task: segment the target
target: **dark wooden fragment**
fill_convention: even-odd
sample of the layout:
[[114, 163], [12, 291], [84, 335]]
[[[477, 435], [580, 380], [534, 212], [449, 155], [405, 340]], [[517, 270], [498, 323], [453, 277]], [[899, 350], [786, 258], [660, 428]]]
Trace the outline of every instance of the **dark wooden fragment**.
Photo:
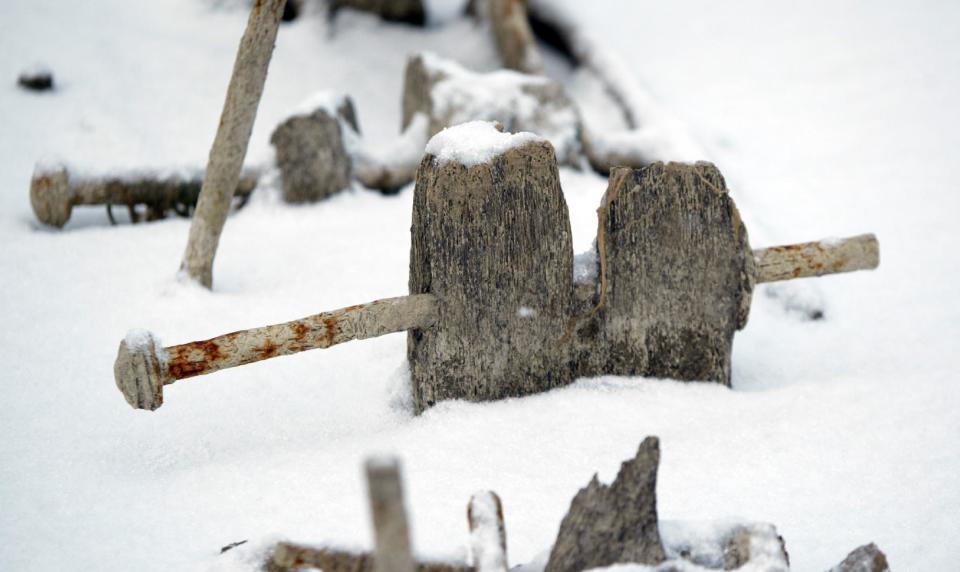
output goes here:
[[654, 566], [664, 561], [666, 557], [659, 533], [656, 506], [656, 479], [659, 460], [659, 441], [657, 437], [647, 437], [641, 444], [634, 459], [624, 462], [614, 482], [609, 486], [600, 484], [595, 474], [589, 485], [578, 492], [561, 524], [559, 533], [544, 572], [578, 572], [592, 568], [604, 567], [619, 563], [636, 563]]
[[413, 329], [408, 336], [408, 354], [413, 384], [415, 409], [419, 412], [446, 398], [482, 401], [538, 393], [571, 382], [574, 371], [564, 344], [560, 343], [572, 308], [572, 244], [567, 207], [559, 183], [558, 170], [553, 147], [545, 141], [533, 141], [511, 149], [487, 162], [469, 168], [457, 162], [441, 163], [429, 153], [420, 164], [414, 196], [409, 293], [433, 293], [439, 301], [439, 316], [433, 329]]
[[[337, 549], [311, 547], [282, 542], [278, 544], [263, 567], [269, 572], [290, 572], [314, 569], [326, 572], [374, 572], [374, 556], [369, 553], [356, 553]], [[417, 572], [474, 572], [474, 568], [466, 565], [440, 562], [421, 562], [416, 565]]]
[[840, 563], [831, 569], [829, 572], [889, 572], [890, 569], [885, 555], [873, 542], [859, 547], [853, 551]]
[[276, 128], [271, 137], [271, 141], [276, 151], [276, 161], [281, 174], [283, 199], [290, 203], [315, 202], [326, 198], [350, 186], [352, 161], [346, 149], [343, 121], [355, 124], [355, 114], [352, 104], [347, 98], [344, 110], [340, 110], [340, 117], [333, 116], [324, 109], [318, 109], [309, 114], [290, 117]]
[[599, 319], [582, 323], [578, 332], [582, 346], [592, 350], [581, 355], [581, 375], [621, 375], [709, 381], [730, 385], [730, 357], [734, 332], [746, 325], [754, 277], [753, 261], [746, 230], [719, 171], [710, 163], [700, 162], [695, 164], [657, 163], [641, 169], [614, 168], [600, 208], [597, 246], [601, 272], [594, 315]]
[[426, 14], [422, 0], [328, 0], [329, 19], [333, 19], [341, 8], [351, 8], [356, 10], [374, 13], [384, 20], [422, 26], [426, 25]]

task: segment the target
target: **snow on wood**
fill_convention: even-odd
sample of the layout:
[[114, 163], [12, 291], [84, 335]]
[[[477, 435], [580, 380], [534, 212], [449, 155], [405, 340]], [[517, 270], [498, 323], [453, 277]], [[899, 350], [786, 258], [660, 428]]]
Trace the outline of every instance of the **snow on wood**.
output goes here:
[[[31, 178], [30, 201], [35, 215], [40, 222], [60, 229], [69, 221], [74, 206], [83, 205], [111, 206], [124, 205], [130, 210], [132, 222], [139, 222], [134, 206], [147, 205], [146, 221], [163, 219], [171, 209], [181, 215], [187, 215], [198, 200], [203, 178], [203, 170], [140, 169], [129, 171], [121, 171], [103, 175], [84, 174], [82, 169], [60, 163], [52, 164], [38, 163]], [[259, 174], [251, 171], [241, 174], [234, 194], [241, 206], [257, 186]], [[108, 215], [113, 222], [112, 212], [108, 209]]]
[[423, 113], [430, 118], [429, 133], [434, 135], [446, 127], [477, 120], [500, 122], [508, 132], [533, 132], [549, 140], [554, 147], [559, 161], [565, 164], [579, 164], [580, 144], [580, 120], [578, 111], [560, 84], [543, 77], [526, 75], [510, 70], [502, 70], [486, 73], [475, 73], [454, 62], [429, 53], [423, 53], [411, 58], [408, 62], [405, 74], [403, 98], [403, 121], [406, 126], [417, 112]]
[[472, 121], [445, 128], [431, 138], [426, 146], [425, 152], [433, 157], [440, 165], [450, 162], [455, 162], [468, 168], [487, 163], [510, 150], [532, 143], [545, 140], [532, 133], [525, 132], [517, 133], [506, 133], [496, 128], [493, 123], [486, 121]]
[[506, 572], [508, 568], [507, 551], [507, 540], [501, 499], [497, 494], [491, 491], [481, 491], [472, 495], [468, 505], [468, 519], [470, 531], [470, 541], [472, 560], [474, 566], [478, 572]]
[[[542, 392], [573, 381], [566, 345], [559, 342], [571, 312], [573, 268], [569, 215], [560, 185], [554, 148], [547, 142], [532, 139], [519, 146], [510, 145], [514, 136], [499, 133], [491, 125], [473, 124], [452, 133], [475, 133], [498, 142], [500, 153], [481, 163], [440, 162], [429, 151], [421, 163], [414, 192], [409, 288], [412, 294], [431, 293], [441, 300], [438, 320], [434, 328], [413, 330], [408, 336], [408, 352], [416, 411], [422, 411], [445, 399], [483, 401]], [[517, 310], [525, 306], [537, 311], [534, 317], [519, 317]], [[445, 150], [443, 134], [427, 150]], [[467, 159], [477, 158], [471, 150]]]
[[207, 288], [212, 288], [213, 278], [212, 274], [213, 264], [220, 237], [239, 178], [264, 85], [276, 37], [286, 0], [257, 0], [252, 9], [237, 55], [215, 139], [211, 149], [204, 180], [181, 265], [181, 274]]

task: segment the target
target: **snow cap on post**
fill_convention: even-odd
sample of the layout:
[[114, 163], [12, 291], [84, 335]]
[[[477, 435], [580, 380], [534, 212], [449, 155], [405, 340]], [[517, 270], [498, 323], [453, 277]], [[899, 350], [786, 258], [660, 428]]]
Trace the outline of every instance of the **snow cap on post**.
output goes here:
[[438, 300], [438, 318], [433, 328], [411, 330], [407, 343], [416, 411], [420, 412], [446, 398], [481, 401], [533, 394], [571, 382], [573, 371], [564, 344], [559, 343], [570, 315], [572, 300], [572, 244], [567, 207], [560, 186], [556, 157], [551, 143], [531, 134], [500, 133], [492, 123], [473, 122], [446, 129], [431, 139], [419, 168], [414, 195], [410, 271], [410, 294], [432, 293]]

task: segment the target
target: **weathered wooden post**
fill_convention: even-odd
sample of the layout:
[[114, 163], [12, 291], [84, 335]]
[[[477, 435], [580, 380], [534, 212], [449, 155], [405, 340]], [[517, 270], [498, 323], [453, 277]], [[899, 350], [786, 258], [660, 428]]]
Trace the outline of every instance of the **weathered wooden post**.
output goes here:
[[572, 308], [572, 247], [568, 211], [561, 189], [554, 151], [549, 143], [530, 134], [512, 135], [496, 131], [488, 124], [478, 122], [445, 131], [432, 139], [419, 170], [414, 198], [409, 288], [411, 294], [431, 294], [439, 300], [437, 323], [430, 329], [413, 329], [408, 336], [408, 354], [417, 412], [445, 399], [491, 400], [540, 392], [572, 382], [574, 369], [565, 346], [559, 342]]
[[544, 64], [528, 20], [525, 0], [486, 0], [488, 17], [496, 45], [502, 61], [505, 67], [529, 74], [538, 75], [544, 73]]
[[412, 554], [409, 530], [405, 508], [399, 460], [394, 457], [368, 459], [365, 465], [373, 526], [375, 534], [374, 572], [414, 572], [416, 564]]
[[355, 136], [344, 131], [351, 129], [357, 133], [356, 115], [352, 101], [349, 97], [336, 98], [330, 97], [331, 101], [320, 102], [288, 118], [275, 129], [270, 140], [275, 149], [276, 160], [280, 173], [283, 199], [289, 203], [316, 202], [349, 187], [351, 179], [351, 161], [344, 138]]
[[212, 288], [212, 267], [220, 237], [239, 178], [257, 111], [276, 37], [286, 0], [255, 0], [238, 51], [217, 132], [210, 154], [203, 184], [181, 266], [181, 273], [208, 288]]
[[597, 256], [600, 268], [593, 313], [578, 324], [581, 348], [580, 375], [629, 375], [687, 380], [708, 380], [730, 385], [731, 352], [734, 333], [746, 325], [754, 283], [875, 268], [879, 264], [877, 240], [871, 235], [751, 251], [744, 224], [716, 166], [703, 162], [695, 164], [657, 163], [642, 169], [614, 168], [598, 212]]
[[432, 139], [421, 164], [414, 196], [409, 295], [358, 305], [297, 320], [164, 348], [147, 332], [135, 332], [121, 343], [115, 365], [116, 384], [132, 407], [153, 410], [163, 404], [163, 386], [183, 379], [278, 356], [394, 332], [408, 331], [408, 353], [416, 412], [445, 399], [488, 400], [539, 393], [581, 377], [610, 374], [654, 376], [729, 383], [732, 333], [745, 325], [753, 283], [876, 268], [880, 249], [872, 235], [750, 251], [745, 231], [718, 171], [711, 164], [657, 164], [644, 169], [615, 171], [599, 214], [598, 252], [599, 270], [595, 285], [575, 285], [567, 208], [559, 185], [555, 155], [549, 143], [529, 133], [510, 135], [480, 121], [447, 130]]
[[[113, 205], [122, 205], [130, 209], [132, 222], [137, 222], [134, 206], [142, 204], [147, 206], [146, 219], [151, 220], [162, 219], [171, 208], [184, 216], [197, 203], [203, 177], [177, 173], [167, 174], [122, 173], [99, 177], [79, 176], [72, 174], [65, 165], [37, 166], [31, 179], [30, 198], [32, 207], [38, 221], [61, 229], [69, 220], [74, 206], [82, 205], [105, 205], [108, 209], [108, 216], [113, 220], [109, 209]], [[234, 195], [242, 201], [246, 200], [256, 187], [258, 176], [254, 171], [240, 176]]]

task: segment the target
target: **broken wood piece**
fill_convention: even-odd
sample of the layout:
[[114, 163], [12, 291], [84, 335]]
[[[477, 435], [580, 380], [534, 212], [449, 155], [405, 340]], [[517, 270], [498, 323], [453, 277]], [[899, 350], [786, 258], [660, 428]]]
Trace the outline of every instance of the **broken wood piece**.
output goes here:
[[286, 0], [257, 0], [253, 6], [239, 47], [218, 128], [211, 150], [203, 183], [181, 265], [181, 273], [207, 288], [212, 288], [212, 269], [220, 237], [239, 178], [264, 85], [278, 30]]
[[[170, 210], [186, 215], [196, 205], [202, 183], [202, 174], [190, 175], [176, 173], [168, 174], [135, 172], [97, 177], [79, 177], [71, 173], [65, 165], [43, 166], [38, 165], [31, 180], [30, 197], [32, 208], [38, 220], [44, 224], [61, 228], [69, 221], [74, 205], [124, 205], [134, 214], [135, 205], [147, 206], [146, 221], [163, 219]], [[258, 175], [254, 170], [241, 175], [233, 195], [239, 199], [238, 206], [242, 206], [250, 196], [258, 182]], [[131, 216], [132, 222], [138, 222], [139, 217]]]
[[142, 331], [131, 332], [120, 344], [114, 370], [116, 384], [130, 405], [137, 409], [155, 410], [163, 404], [163, 387], [179, 380], [249, 363], [308, 350], [328, 347], [354, 339], [363, 339], [416, 328], [428, 328], [436, 321], [438, 311], [435, 296], [427, 294], [386, 299], [318, 314], [294, 321], [230, 333], [210, 339], [163, 348], [152, 334]]
[[829, 239], [799, 244], [770, 247], [754, 251], [757, 284], [808, 277], [817, 277], [830, 274], [876, 269], [879, 264], [879, 244], [874, 234], [864, 234], [852, 237]]
[[874, 543], [870, 543], [859, 547], [853, 551], [840, 563], [827, 572], [889, 572], [890, 569], [885, 555]]
[[501, 498], [494, 491], [481, 491], [473, 495], [469, 501], [467, 513], [470, 533], [472, 561], [477, 572], [506, 572], [508, 568], [506, 534]]
[[[328, 548], [305, 546], [281, 541], [275, 548], [268, 558], [265, 566], [266, 572], [295, 572], [304, 569], [315, 569], [327, 572], [374, 572], [374, 556], [369, 553], [358, 553]], [[449, 563], [426, 561], [417, 563], [415, 568], [416, 572], [476, 572], [473, 567]]]
[[509, 70], [479, 73], [467, 69], [455, 62], [430, 53], [422, 53], [409, 58], [405, 72], [403, 102], [403, 128], [407, 127], [418, 112], [429, 117], [428, 136], [432, 136], [446, 128], [472, 121], [497, 121], [510, 133], [531, 132], [546, 138], [554, 147], [558, 161], [564, 164], [578, 166], [580, 162], [580, 134], [581, 124], [579, 112], [560, 84], [545, 77], [528, 75]]
[[490, 123], [474, 122], [447, 129], [431, 139], [418, 172], [413, 202], [409, 289], [411, 294], [431, 293], [440, 301], [437, 321], [433, 328], [412, 330], [408, 336], [408, 358], [417, 413], [445, 399], [483, 401], [533, 394], [564, 385], [574, 380], [567, 345], [558, 342], [571, 314], [573, 289], [572, 243], [568, 211], [560, 185], [556, 156], [549, 142], [532, 134], [501, 133]]
[[506, 68], [533, 75], [541, 75], [544, 71], [543, 59], [538, 48], [528, 20], [525, 0], [486, 0], [487, 6], [487, 14], [491, 29], [501, 60]]
[[640, 445], [634, 458], [623, 463], [612, 485], [602, 485], [595, 474], [588, 485], [576, 494], [562, 523], [544, 572], [575, 572], [622, 563], [636, 563], [655, 566], [666, 560], [666, 556], [659, 532], [656, 504], [656, 481], [660, 455], [658, 437], [647, 437]]
[[391, 457], [376, 457], [366, 460], [365, 467], [375, 541], [374, 572], [414, 572], [416, 565], [412, 552], [401, 478], [399, 458]]

